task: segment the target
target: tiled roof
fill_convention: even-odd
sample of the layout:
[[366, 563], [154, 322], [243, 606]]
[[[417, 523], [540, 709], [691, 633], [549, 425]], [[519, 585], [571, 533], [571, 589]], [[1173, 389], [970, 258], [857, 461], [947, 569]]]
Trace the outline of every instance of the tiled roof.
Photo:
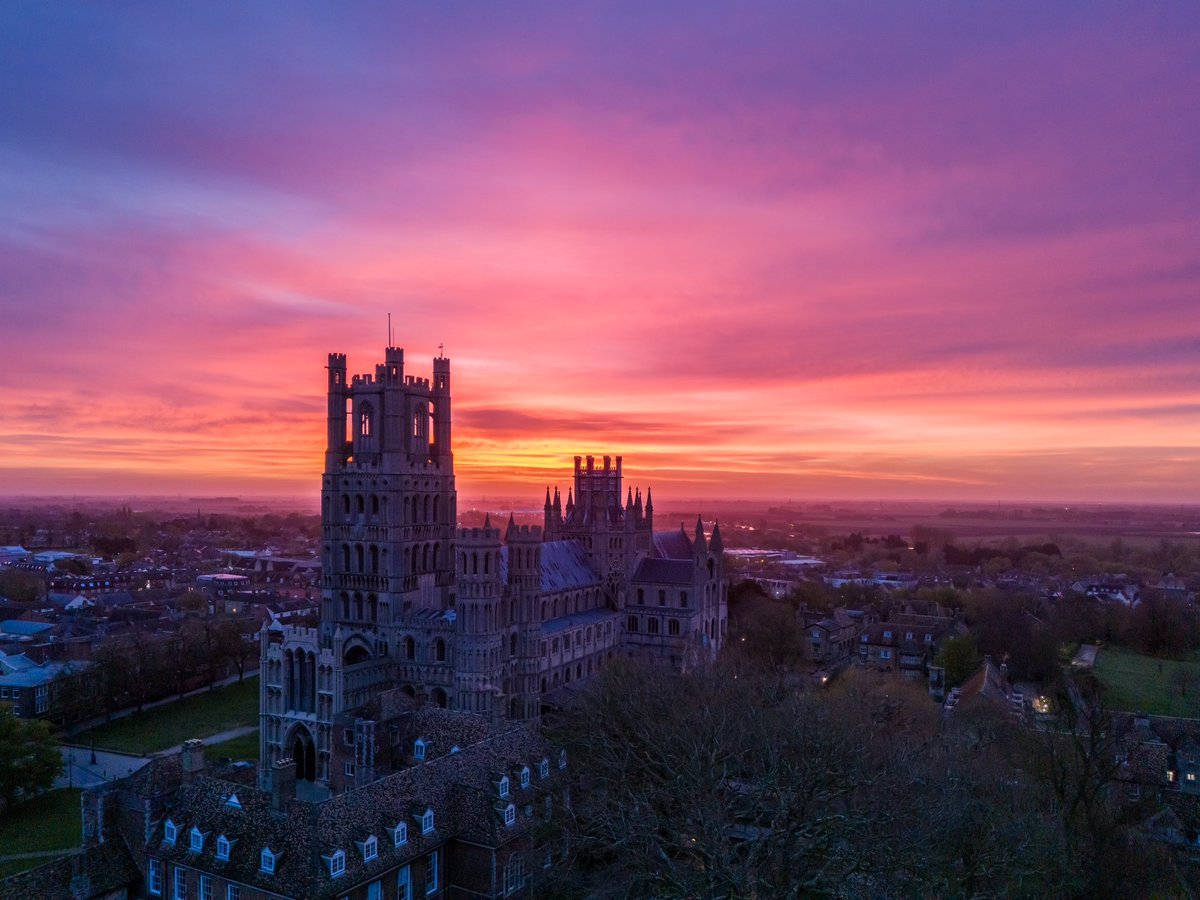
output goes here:
[[653, 537], [653, 542], [656, 555], [661, 558], [668, 559], [692, 559], [694, 554], [691, 539], [682, 528], [675, 531], [654, 532]]
[[645, 557], [641, 559], [633, 576], [633, 582], [654, 583], [691, 584], [693, 579], [694, 569], [694, 562], [690, 559], [661, 559]]
[[585, 611], [548, 620], [542, 623], [541, 630], [542, 635], [552, 635], [575, 628], [598, 624], [610, 620], [616, 621], [617, 614], [611, 610], [603, 609], [585, 610]]
[[88, 897], [102, 897], [117, 892], [140, 881], [140, 873], [122, 840], [115, 839], [41, 865], [28, 871], [0, 880], [0, 900], [56, 900], [76, 896], [72, 888], [86, 886], [88, 891], [80, 895]]
[[485, 739], [489, 730], [486, 720], [481, 716], [463, 711], [454, 711], [431, 705], [427, 705], [398, 717], [398, 737], [401, 747], [409, 756], [413, 745], [418, 738], [426, 742], [426, 761], [449, 753], [454, 745], [460, 748], [473, 745]]
[[[600, 583], [600, 576], [592, 566], [586, 550], [579, 542], [572, 540], [544, 541], [541, 546], [541, 592], [552, 593], [578, 588], [594, 586]], [[502, 554], [502, 572], [506, 564], [506, 556]]]
[[[549, 756], [549, 745], [534, 732], [519, 727], [449, 755], [443, 756], [318, 804], [292, 801], [283, 816], [272, 812], [268, 793], [203, 776], [180, 789], [157, 825], [145, 852], [273, 892], [293, 897], [324, 898], [342, 894], [350, 886], [419, 857], [453, 837], [495, 847], [530, 829], [541, 811], [536, 805], [532, 817], [522, 811], [546, 785], [538, 775], [538, 760]], [[340, 849], [346, 853], [345, 874], [333, 879], [323, 858]], [[510, 796], [502, 803], [492, 782], [497, 771], [510, 774]], [[366, 862], [357, 844], [374, 835], [378, 841], [378, 857]], [[265, 846], [277, 854], [275, 874], [260, 872], [261, 852]], [[433, 809], [435, 830], [426, 836], [413, 812]], [[216, 860], [216, 843], [220, 834], [235, 842], [227, 861]], [[402, 821], [407, 823], [407, 843], [395, 848], [390, 829]], [[174, 846], [164, 843], [162, 822], [169, 816], [178, 829]], [[189, 851], [190, 832], [195, 825], [206, 835], [201, 852]], [[518, 809], [514, 826], [504, 826], [503, 809], [510, 802]], [[523, 764], [531, 768], [531, 786], [523, 791], [518, 773]], [[236, 790], [241, 808], [229, 807], [227, 800]], [[551, 765], [551, 780], [557, 778], [557, 765]]]

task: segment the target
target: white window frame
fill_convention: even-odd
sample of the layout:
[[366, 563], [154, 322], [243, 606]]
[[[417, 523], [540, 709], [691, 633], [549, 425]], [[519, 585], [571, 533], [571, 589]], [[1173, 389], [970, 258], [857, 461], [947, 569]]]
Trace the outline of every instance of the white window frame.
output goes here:
[[367, 889], [367, 900], [382, 900], [382, 884], [379, 879], [368, 884]]
[[530, 771], [527, 766], [522, 768], [520, 775], [520, 783], [522, 788], [528, 788], [530, 785]]
[[516, 810], [515, 805], [510, 803], [504, 810], [504, 819], [506, 827], [512, 827], [516, 822]]
[[173, 885], [173, 894], [174, 900], [187, 900], [187, 886], [186, 871], [178, 866], [174, 868]]
[[393, 830], [393, 837], [394, 847], [399, 847], [406, 843], [408, 839], [406, 822], [400, 821]]
[[501, 777], [498, 783], [498, 794], [500, 798], [508, 798], [510, 783], [507, 776], [501, 776]]
[[171, 819], [167, 819], [164, 823], [164, 842], [171, 845], [176, 844], [178, 828]]
[[414, 758], [423, 761], [426, 757], [426, 748], [427, 746], [423, 739], [419, 738], [414, 743]]
[[363, 845], [363, 854], [364, 862], [370, 861], [378, 857], [378, 842], [376, 836], [372, 835], [367, 838]]
[[226, 896], [226, 900], [241, 900], [240, 893], [240, 885], [230, 883], [227, 885]]
[[355, 776], [355, 763], [347, 761], [344, 765], [344, 775], [351, 778]]
[[428, 834], [434, 831], [435, 826], [433, 809], [428, 809], [422, 814], [421, 818], [422, 834]]
[[406, 865], [398, 870], [397, 877], [397, 891], [396, 900], [412, 900], [411, 866]]
[[228, 861], [232, 844], [223, 834], [217, 837], [216, 848], [216, 859], [224, 861]]
[[426, 859], [426, 895], [430, 895], [437, 892], [439, 884], [438, 857], [436, 849]]
[[204, 843], [204, 833], [200, 831], [197, 826], [193, 826], [189, 833], [189, 850], [192, 852], [202, 852]]
[[152, 895], [161, 896], [162, 892], [162, 861], [158, 859], [150, 858], [148, 868], [148, 892]]
[[199, 896], [200, 900], [213, 900], [213, 885], [212, 876], [207, 874], [201, 874], [199, 877]]
[[549, 778], [550, 766], [548, 758], [543, 758], [539, 765], [539, 774], [541, 778]]
[[269, 874], [273, 874], [276, 866], [276, 858], [274, 853], [268, 848], [263, 848], [260, 854], [260, 871]]
[[331, 878], [335, 878], [344, 874], [345, 870], [345, 852], [339, 849], [332, 854], [329, 858], [329, 869]]

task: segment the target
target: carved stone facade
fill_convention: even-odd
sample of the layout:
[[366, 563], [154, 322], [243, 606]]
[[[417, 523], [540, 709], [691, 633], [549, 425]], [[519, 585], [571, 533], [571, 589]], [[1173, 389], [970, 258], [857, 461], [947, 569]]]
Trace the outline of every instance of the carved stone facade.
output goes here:
[[374, 373], [348, 378], [345, 355], [329, 355], [327, 447], [322, 487], [323, 576], [320, 625], [315, 629], [274, 625], [261, 633], [261, 758], [263, 772], [283, 757], [296, 759], [298, 777], [318, 792], [329, 787], [334, 723], [384, 691], [397, 686], [421, 702], [479, 713], [491, 721], [538, 719], [544, 695], [595, 673], [615, 655], [635, 655], [678, 669], [715, 654], [726, 636], [726, 597], [719, 526], [707, 538], [699, 520], [693, 532], [654, 533], [652, 495], [629, 489], [622, 505], [622, 458], [575, 457], [574, 481], [564, 506], [560, 492], [547, 490], [543, 526], [518, 525], [510, 518], [507, 527], [458, 528], [451, 428], [450, 360], [434, 358], [432, 380], [405, 375], [402, 349], [389, 347]]

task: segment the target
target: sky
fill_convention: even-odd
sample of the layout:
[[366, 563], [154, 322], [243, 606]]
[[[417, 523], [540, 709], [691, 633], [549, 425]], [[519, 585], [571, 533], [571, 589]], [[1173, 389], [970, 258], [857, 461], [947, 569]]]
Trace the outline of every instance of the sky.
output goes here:
[[455, 464], [460, 493], [541, 497], [547, 484], [566, 486], [574, 454], [623, 455], [627, 480], [665, 497], [1200, 502], [1200, 4], [1169, 2], [805, 2], [401, 3], [215, 2], [133, 5], [6, 0], [0, 25], [0, 494], [317, 495], [322, 464], [326, 353], [347, 352], [351, 372], [372, 372], [386, 345], [388, 313], [409, 373], [428, 377], [440, 345], [453, 364]]

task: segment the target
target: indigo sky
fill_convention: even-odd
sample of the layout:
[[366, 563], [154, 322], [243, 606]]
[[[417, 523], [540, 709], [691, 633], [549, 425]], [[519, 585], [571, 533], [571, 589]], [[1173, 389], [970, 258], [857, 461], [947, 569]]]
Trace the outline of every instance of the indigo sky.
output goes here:
[[369, 371], [382, 357], [389, 311], [410, 373], [427, 376], [439, 342], [453, 362], [459, 490], [539, 496], [546, 483], [565, 483], [574, 453], [623, 454], [630, 479], [666, 497], [780, 496], [1200, 501], [1200, 4], [1175, 2], [499, 3], [4, 3], [0, 16], [0, 493], [313, 493], [319, 489], [326, 352], [348, 352], [351, 371]]

